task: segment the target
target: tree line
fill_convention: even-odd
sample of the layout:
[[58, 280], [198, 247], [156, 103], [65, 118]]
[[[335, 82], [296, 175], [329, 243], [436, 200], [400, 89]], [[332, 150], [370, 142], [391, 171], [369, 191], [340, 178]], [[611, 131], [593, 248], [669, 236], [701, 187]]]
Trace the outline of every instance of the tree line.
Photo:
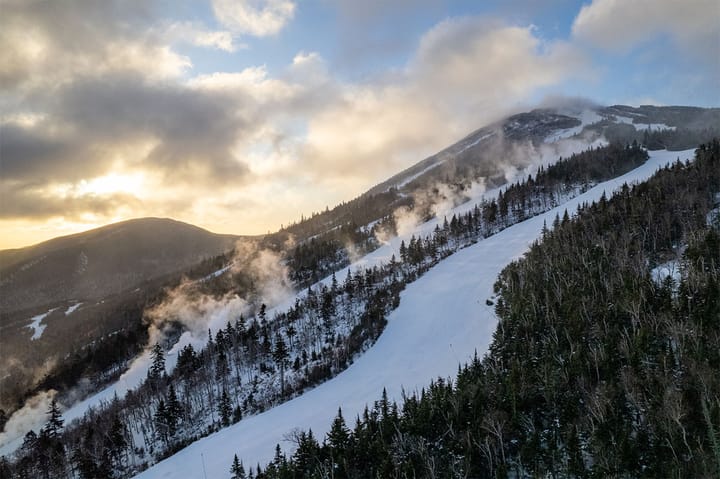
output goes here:
[[[403, 398], [400, 405], [389, 403], [385, 395], [348, 426], [339, 411], [327, 436], [317, 439], [310, 430], [296, 434], [296, 449], [289, 455], [277, 448], [274, 460], [269, 465], [231, 470], [234, 478], [513, 477], [717, 477], [720, 473], [720, 294], [720, 143], [716, 140], [697, 149], [694, 161], [667, 166], [646, 182], [632, 187], [625, 184], [614, 197], [583, 205], [574, 217], [558, 217], [523, 258], [504, 268], [495, 286], [499, 324], [487, 355], [463, 366], [454, 381], [439, 379], [420, 392]], [[670, 261], [679, 266], [679, 277], [657, 275], [658, 267]]]
[[[457, 250], [510, 225], [551, 208], [602, 180], [629, 170], [646, 160], [647, 154], [638, 145], [593, 149], [566, 159], [508, 187], [497, 199], [484, 200], [466, 213], [448, 218], [426, 237], [413, 237], [401, 243], [398, 260], [394, 257], [386, 264], [350, 272], [342, 282], [333, 277], [330, 282], [309, 287], [288, 310], [276, 312], [271, 318], [262, 304], [251, 318], [238, 317], [216, 333], [208, 332], [207, 344], [200, 351], [188, 345], [178, 354], [177, 365], [170, 374], [165, 374], [163, 345], [155, 345], [152, 354], [153, 361], [148, 378], [141, 387], [89, 411], [82, 420], [69, 426], [61, 434], [66, 454], [55, 456], [54, 471], [63, 470], [67, 477], [97, 477], [127, 477], [203, 436], [274, 405], [342, 371], [354, 358], [375, 341], [384, 328], [387, 314], [399, 304], [399, 294], [406, 284], [414, 280], [443, 258]], [[32, 458], [44, 454], [45, 444], [27, 441], [12, 460], [3, 463], [15, 477], [33, 477], [45, 474], [49, 465], [33, 464]], [[599, 162], [603, 167], [589, 167]]]

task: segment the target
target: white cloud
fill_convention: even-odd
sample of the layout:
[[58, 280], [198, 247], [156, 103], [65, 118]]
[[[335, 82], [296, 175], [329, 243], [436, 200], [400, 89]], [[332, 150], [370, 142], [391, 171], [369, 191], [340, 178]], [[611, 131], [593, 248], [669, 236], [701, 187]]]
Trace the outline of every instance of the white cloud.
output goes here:
[[[8, 219], [35, 218], [39, 223], [62, 215], [79, 222], [89, 212], [97, 223], [119, 216], [169, 215], [216, 230], [249, 233], [264, 232], [308, 212], [348, 199], [382, 179], [443, 148], [471, 130], [500, 117], [544, 87], [555, 85], [587, 69], [586, 59], [568, 44], [544, 42], [532, 27], [518, 27], [471, 17], [441, 22], [423, 36], [407, 64], [378, 78], [353, 82], [340, 80], [317, 52], [299, 52], [283, 70], [273, 76], [262, 64], [234, 72], [219, 72], [185, 79], [191, 60], [173, 51], [172, 44], [184, 42], [232, 51], [237, 33], [269, 34], [279, 31], [293, 15], [295, 6], [290, 2], [239, 3], [215, 2], [216, 14], [229, 31], [209, 31], [202, 24], [144, 22], [139, 28], [123, 29], [109, 11], [95, 14], [106, 21], [111, 34], [104, 36], [67, 12], [70, 31], [52, 20], [64, 10], [48, 13], [43, 9], [16, 12], [0, 34], [0, 55], [21, 52], [3, 80], [21, 101], [4, 128], [4, 180], [14, 193], [14, 203], [5, 202]], [[103, 179], [131, 172], [144, 177], [143, 191], [103, 191]], [[83, 179], [95, 190], [80, 192]], [[68, 194], [51, 189], [63, 185]]]
[[201, 25], [190, 22], [176, 22], [170, 24], [165, 27], [164, 36], [171, 42], [183, 42], [203, 47], [214, 48], [228, 52], [233, 52], [239, 49], [247, 48], [246, 44], [237, 44], [231, 32], [219, 30], [215, 31], [206, 29]]
[[572, 31], [575, 37], [605, 49], [619, 51], [631, 50], [637, 44], [662, 34], [669, 35], [676, 43], [690, 52], [703, 51], [717, 57], [718, 47], [720, 40], [720, 7], [716, 0], [594, 0], [591, 4], [583, 6], [573, 24]]
[[2, 5], [2, 27], [0, 31], [0, 89], [14, 93], [36, 89], [52, 89], [81, 77], [132, 73], [152, 80], [176, 78], [184, 74], [192, 65], [190, 59], [172, 50], [171, 46], [159, 38], [156, 31], [143, 25], [136, 25], [130, 20], [141, 15], [142, 7], [128, 1], [115, 6], [107, 2], [90, 2], [80, 15], [62, 2], [16, 2]]
[[337, 175], [339, 180], [350, 175], [368, 182], [377, 181], [448, 145], [471, 130], [506, 114], [540, 88], [558, 84], [570, 77], [579, 75], [589, 66], [585, 58], [567, 43], [547, 43], [536, 37], [534, 28], [510, 26], [477, 18], [460, 18], [441, 22], [422, 37], [416, 53], [406, 68], [389, 79], [366, 84], [342, 85], [338, 97], [310, 119], [306, 147], [303, 157], [313, 166], [311, 170], [321, 172], [327, 178]]
[[295, 2], [288, 0], [213, 0], [212, 4], [215, 15], [218, 21], [227, 28], [238, 34], [247, 34], [261, 37], [276, 34], [293, 18], [296, 7]]
[[209, 91], [232, 93], [242, 93], [246, 95], [246, 103], [262, 104], [271, 101], [279, 101], [291, 98], [297, 92], [298, 87], [290, 83], [278, 79], [270, 78], [265, 65], [255, 67], [249, 67], [239, 72], [220, 72], [196, 76], [188, 81], [188, 86], [194, 89]]
[[440, 23], [423, 36], [415, 59], [410, 67], [411, 76], [424, 90], [452, 96], [454, 101], [472, 108], [492, 106], [503, 106], [508, 100], [517, 101], [534, 89], [555, 84], [571, 75], [576, 74], [587, 64], [583, 55], [567, 43], [558, 42], [548, 43], [535, 36], [535, 27], [509, 26], [479, 18], [460, 18], [447, 20]]
[[289, 68], [289, 74], [294, 80], [307, 85], [319, 85], [330, 80], [327, 66], [323, 58], [316, 52], [299, 52], [293, 59], [292, 63]]

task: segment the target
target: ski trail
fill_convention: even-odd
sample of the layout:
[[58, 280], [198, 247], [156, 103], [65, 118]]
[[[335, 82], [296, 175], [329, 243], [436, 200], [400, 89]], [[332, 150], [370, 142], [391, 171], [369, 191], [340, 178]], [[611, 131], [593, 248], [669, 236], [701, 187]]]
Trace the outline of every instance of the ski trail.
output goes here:
[[401, 295], [401, 305], [389, 315], [387, 327], [374, 346], [361, 356], [341, 374], [298, 397], [258, 415], [246, 418], [234, 425], [196, 442], [137, 476], [143, 479], [183, 479], [189, 477], [203, 477], [203, 461], [208, 477], [228, 477], [233, 455], [237, 454], [247, 468], [272, 461], [275, 445], [279, 443], [287, 453], [294, 445], [286, 440], [288, 433], [297, 428], [310, 429], [320, 441], [326, 433], [340, 406], [347, 423], [353, 424], [355, 416], [362, 413], [364, 407], [379, 399], [385, 387], [390, 399], [400, 401], [403, 390], [410, 392], [423, 387], [436, 377], [455, 377], [459, 363], [467, 362], [476, 352], [483, 356], [490, 344], [497, 322], [493, 309], [484, 303], [492, 294], [494, 282], [505, 265], [523, 255], [533, 241], [539, 237], [544, 222], [551, 224], [555, 216], [567, 210], [572, 214], [581, 203], [598, 200], [605, 191], [608, 196], [623, 184], [643, 181], [652, 175], [657, 169], [678, 158], [683, 160], [692, 158], [694, 149], [680, 152], [653, 151], [648, 162], [623, 176], [598, 185], [572, 200], [546, 213], [515, 225], [458, 252], [444, 260], [406, 288]]

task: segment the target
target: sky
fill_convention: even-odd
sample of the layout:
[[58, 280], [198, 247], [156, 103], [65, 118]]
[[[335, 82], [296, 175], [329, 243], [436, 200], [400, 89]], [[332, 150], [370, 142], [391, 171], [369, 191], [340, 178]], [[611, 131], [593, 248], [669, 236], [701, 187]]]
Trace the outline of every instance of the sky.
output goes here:
[[146, 216], [169, 217], [221, 233], [262, 234], [353, 197], [492, 121], [558, 97], [582, 97], [601, 104], [720, 106], [720, 4], [715, 0], [472, 1], [425, 0], [0, 0], [0, 249], [20, 247], [123, 220]]

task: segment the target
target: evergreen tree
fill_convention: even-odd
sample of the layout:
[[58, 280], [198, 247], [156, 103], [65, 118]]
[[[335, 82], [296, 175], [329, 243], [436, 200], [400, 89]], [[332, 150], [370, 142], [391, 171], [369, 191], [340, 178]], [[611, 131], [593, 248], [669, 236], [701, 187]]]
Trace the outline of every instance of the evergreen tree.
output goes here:
[[235, 454], [231, 468], [232, 479], [246, 479], [244, 467], [241, 461], [239, 461], [237, 454]]
[[347, 466], [348, 462], [345, 456], [350, 443], [350, 432], [346, 425], [340, 407], [338, 413], [331, 426], [331, 428], [327, 435], [327, 444], [329, 448], [332, 469], [338, 476], [343, 477], [347, 476]]
[[50, 409], [47, 411], [48, 421], [45, 425], [42, 431], [49, 439], [56, 439], [63, 428], [64, 422], [56, 400], [57, 399], [53, 398], [50, 405]]
[[281, 375], [281, 395], [284, 396], [285, 392], [285, 368], [287, 360], [289, 356], [289, 352], [287, 346], [285, 342], [280, 334], [276, 335], [275, 348], [273, 354], [273, 358], [279, 367]]
[[343, 417], [341, 408], [339, 408], [337, 415], [332, 424], [327, 436], [327, 442], [331, 449], [338, 451], [344, 451], [349, 442], [350, 436], [350, 432], [346, 425]]
[[[5, 456], [0, 456], [0, 479], [10, 479], [12, 473], [9, 461], [7, 459]], [[3, 429], [1, 428], [0, 428], [1, 431]]]
[[221, 419], [221, 422], [224, 427], [229, 427], [232, 413], [232, 408], [229, 396], [228, 395], [227, 390], [223, 390], [222, 396], [218, 405], [218, 412]]
[[1, 408], [0, 409], [0, 431], [4, 430], [6, 424], [9, 418], [8, 417], [5, 410]]
[[155, 428], [158, 438], [167, 444], [169, 440], [170, 432], [170, 427], [168, 418], [168, 414], [166, 406], [164, 399], [160, 399], [159, 403], [154, 415], [154, 422]]
[[122, 461], [124, 454], [128, 447], [128, 444], [126, 438], [127, 429], [121, 420], [119, 416], [116, 415], [111, 426], [108, 440], [109, 444], [109, 449], [114, 462], [119, 465]]
[[60, 434], [63, 428], [64, 422], [56, 401], [53, 397], [50, 408], [47, 412], [49, 417], [47, 422], [42, 429], [37, 441], [34, 455], [41, 473], [42, 477], [55, 477], [64, 475], [66, 462], [64, 442], [60, 440]]
[[233, 415], [232, 422], [235, 423], [239, 422], [242, 418], [242, 409], [240, 405], [236, 405], [234, 409], [233, 410]]
[[170, 383], [167, 399], [167, 412], [169, 420], [172, 426], [171, 429], [175, 430], [177, 426], [181, 421], [183, 417], [183, 411], [181, 403], [178, 399], [174, 385], [175, 384]]
[[165, 373], [165, 356], [164, 351], [162, 347], [158, 342], [153, 347], [151, 353], [151, 365], [148, 371], [148, 378], [152, 380], [157, 380], [163, 377]]

